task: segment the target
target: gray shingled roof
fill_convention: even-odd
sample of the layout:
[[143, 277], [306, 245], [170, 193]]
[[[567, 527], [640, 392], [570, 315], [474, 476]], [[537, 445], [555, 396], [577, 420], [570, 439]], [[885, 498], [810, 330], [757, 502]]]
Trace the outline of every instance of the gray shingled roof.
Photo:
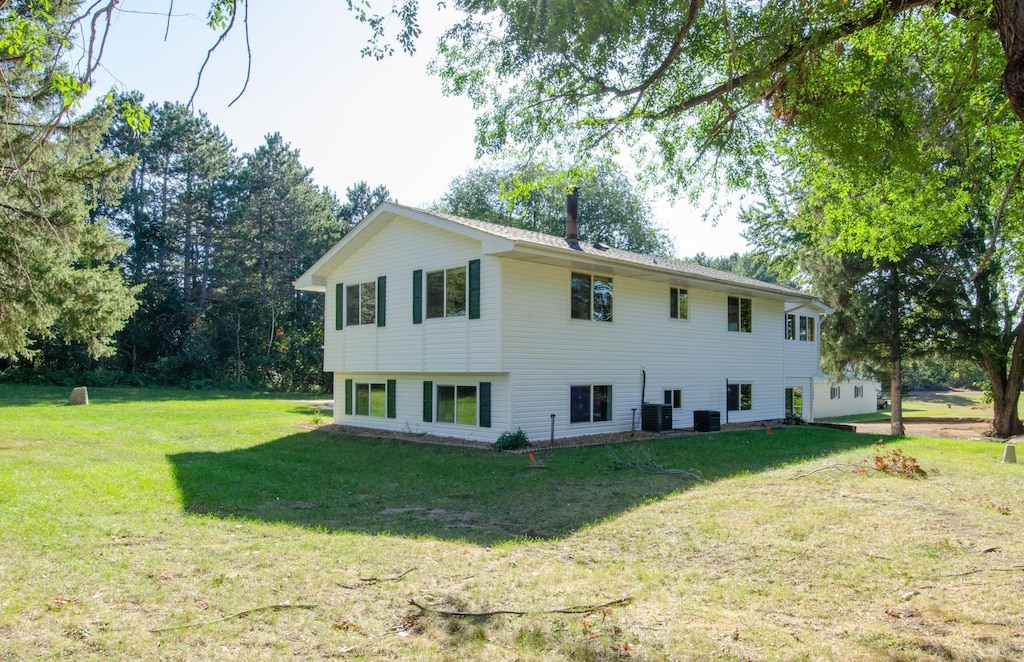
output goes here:
[[529, 230], [461, 217], [440, 212], [418, 209], [422, 213], [428, 214], [505, 239], [563, 250], [569, 253], [583, 254], [658, 270], [676, 272], [682, 276], [728, 284], [807, 299], [812, 298], [809, 294], [790, 287], [774, 284], [706, 267], [695, 263], [669, 258], [646, 255], [609, 247], [604, 249], [582, 241], [576, 246], [571, 245], [565, 238]]

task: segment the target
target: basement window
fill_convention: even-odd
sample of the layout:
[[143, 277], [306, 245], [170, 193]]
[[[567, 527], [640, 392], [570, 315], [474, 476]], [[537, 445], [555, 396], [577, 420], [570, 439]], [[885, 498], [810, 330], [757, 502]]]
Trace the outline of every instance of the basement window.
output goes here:
[[752, 410], [752, 384], [748, 383], [730, 383], [727, 387], [727, 411], [747, 411]]
[[477, 422], [477, 385], [437, 385], [437, 405], [436, 418], [437, 422], [476, 426]]
[[570, 387], [570, 423], [580, 423], [610, 421], [612, 416], [612, 385], [575, 385]]
[[355, 415], [378, 417], [383, 418], [387, 413], [387, 398], [386, 383], [355, 383]]

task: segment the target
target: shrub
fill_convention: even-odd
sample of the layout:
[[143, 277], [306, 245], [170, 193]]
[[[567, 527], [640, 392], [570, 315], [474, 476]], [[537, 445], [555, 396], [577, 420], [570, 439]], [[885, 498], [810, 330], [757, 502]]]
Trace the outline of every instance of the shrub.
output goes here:
[[530, 442], [526, 433], [520, 427], [513, 431], [506, 431], [501, 434], [494, 445], [495, 450], [502, 451], [521, 449], [530, 446]]

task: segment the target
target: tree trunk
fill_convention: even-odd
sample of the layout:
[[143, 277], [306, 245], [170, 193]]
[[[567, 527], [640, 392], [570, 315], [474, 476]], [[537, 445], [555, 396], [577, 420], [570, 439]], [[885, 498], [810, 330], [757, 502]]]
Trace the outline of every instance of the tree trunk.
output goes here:
[[1014, 327], [1014, 341], [1008, 356], [986, 355], [982, 357], [982, 366], [989, 380], [993, 398], [993, 409], [992, 434], [997, 437], [1005, 438], [1024, 433], [1024, 425], [1019, 418], [1018, 407], [1024, 373], [1024, 320]]
[[236, 346], [236, 383], [240, 384], [241, 382], [242, 361], [241, 354], [241, 315], [237, 313], [236, 318], [235, 340]]
[[889, 262], [886, 270], [889, 281], [886, 295], [888, 306], [889, 343], [890, 369], [891, 435], [896, 436], [904, 436], [904, 431], [902, 404], [902, 367], [903, 345], [902, 340], [903, 320], [900, 297], [899, 270], [895, 263]]
[[1002, 79], [1004, 90], [1016, 115], [1024, 121], [1024, 0], [993, 0], [993, 16], [996, 28], [1007, 62]]
[[194, 199], [192, 173], [187, 173], [186, 177], [184, 197], [185, 201], [184, 210], [183, 260], [182, 275], [183, 296], [186, 303], [192, 303], [194, 276], [194, 258], [193, 235], [194, 211]]
[[199, 284], [198, 307], [202, 313], [206, 310], [211, 267], [211, 256], [213, 251], [212, 238], [212, 230], [209, 224], [211, 221], [209, 219], [202, 229], [203, 243], [201, 265], [201, 270], [199, 278]]
[[891, 427], [890, 434], [894, 436], [903, 436], [905, 433], [902, 409], [902, 363], [900, 359], [896, 357], [891, 364], [890, 387], [890, 393], [891, 415], [890, 413]]

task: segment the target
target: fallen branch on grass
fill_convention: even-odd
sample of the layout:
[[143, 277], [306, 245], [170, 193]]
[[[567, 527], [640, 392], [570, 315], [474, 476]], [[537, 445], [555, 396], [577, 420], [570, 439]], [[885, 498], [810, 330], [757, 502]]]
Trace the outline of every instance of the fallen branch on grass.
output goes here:
[[689, 471], [667, 467], [655, 461], [652, 457], [648, 447], [634, 444], [621, 449], [609, 447], [609, 456], [612, 462], [613, 466], [632, 469], [647, 473], [655, 473], [681, 475], [700, 481], [707, 481], [700, 472], [693, 470]]
[[988, 568], [976, 569], [959, 573], [939, 575], [939, 577], [958, 577], [967, 576], [980, 573], [993, 572], [1017, 572], [1024, 571], [1024, 565], [1016, 565], [1011, 567], [999, 568]]
[[923, 479], [928, 477], [929, 472], [921, 468], [915, 458], [904, 454], [901, 448], [886, 448], [880, 439], [872, 448], [873, 454], [863, 459], [858, 463], [850, 463], [824, 466], [807, 473], [794, 476], [793, 479], [806, 477], [825, 470], [848, 470], [856, 474], [880, 473], [910, 479]]
[[397, 575], [390, 577], [379, 578], [375, 577], [365, 578], [359, 578], [360, 584], [342, 584], [342, 588], [354, 589], [383, 582], [395, 582], [400, 581], [407, 575], [416, 570], [416, 568], [411, 568]]
[[262, 611], [276, 611], [286, 609], [315, 609], [318, 605], [303, 604], [277, 603], [279, 604], [266, 605], [244, 610], [216, 619], [194, 623], [160, 628], [150, 629], [149, 632], [154, 633], [204, 626], [222, 622], [236, 618], [245, 616]]
[[408, 602], [422, 611], [450, 617], [483, 617], [506, 614], [511, 615], [536, 615], [561, 613], [568, 614], [582, 614], [591, 613], [609, 607], [627, 605], [633, 600], [632, 596], [626, 597], [595, 605], [583, 605], [557, 609], [530, 612], [514, 610], [496, 610], [477, 612], [469, 612], [438, 609], [424, 606], [412, 599]]
[[830, 470], [843, 471], [854, 471], [857, 467], [857, 465], [848, 463], [846, 464], [836, 464], [823, 466], [809, 472], [793, 476], [791, 479], [798, 479], [807, 477], [817, 473]]

